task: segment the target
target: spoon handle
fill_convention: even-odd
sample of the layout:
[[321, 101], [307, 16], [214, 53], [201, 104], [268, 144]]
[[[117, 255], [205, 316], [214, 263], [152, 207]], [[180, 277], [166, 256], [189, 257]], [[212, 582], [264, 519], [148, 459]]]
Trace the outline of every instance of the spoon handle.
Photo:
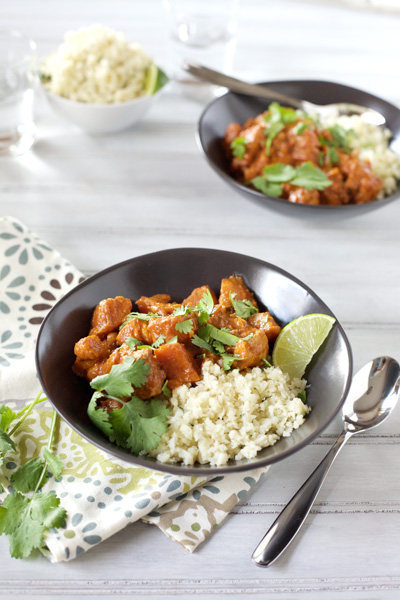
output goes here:
[[327, 474], [337, 455], [343, 446], [351, 436], [351, 432], [344, 430], [337, 439], [331, 449], [318, 466], [298, 491], [292, 498], [276, 519], [254, 551], [252, 558], [255, 564], [259, 566], [266, 567], [272, 564], [288, 546], [300, 529], [306, 518], [325, 479]]
[[242, 81], [209, 68], [186, 60], [182, 65], [183, 69], [192, 75], [197, 77], [210, 83], [226, 87], [232, 91], [248, 95], [257, 96], [271, 100], [277, 100], [284, 103], [298, 108], [302, 108], [302, 101], [298, 99], [288, 96], [266, 86], [262, 85], [252, 84]]

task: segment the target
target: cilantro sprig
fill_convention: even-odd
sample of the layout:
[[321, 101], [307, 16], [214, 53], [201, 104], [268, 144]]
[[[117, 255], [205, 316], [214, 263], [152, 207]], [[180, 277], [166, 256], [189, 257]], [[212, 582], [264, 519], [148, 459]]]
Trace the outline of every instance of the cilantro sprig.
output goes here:
[[232, 151], [232, 155], [237, 158], [242, 159], [244, 156], [246, 149], [246, 145], [248, 144], [248, 140], [242, 136], [235, 138], [230, 144], [230, 148]]
[[[91, 387], [97, 391], [93, 395], [88, 407], [88, 416], [97, 427], [109, 438], [111, 442], [115, 442], [120, 446], [128, 449], [136, 455], [143, 451], [148, 452], [158, 446], [162, 436], [167, 430], [167, 418], [170, 411], [158, 398], [145, 402], [133, 394], [135, 388], [141, 387], [145, 383], [151, 367], [142, 359], [135, 360], [134, 357], [127, 357], [122, 364], [112, 366], [110, 373], [96, 377], [91, 382]], [[107, 412], [98, 406], [98, 401], [105, 398], [110, 398], [122, 401], [122, 407]], [[125, 398], [131, 398], [124, 403]]]
[[[51, 452], [57, 419], [57, 412], [53, 411], [48, 443], [43, 453], [43, 457], [36, 457], [22, 464], [11, 476], [11, 490], [0, 507], [0, 534], [6, 534], [9, 539], [11, 556], [18, 558], [28, 557], [35, 550], [42, 546], [46, 531], [50, 528], [58, 528], [65, 525], [67, 513], [60, 505], [60, 499], [53, 493], [39, 491], [49, 475], [59, 477], [63, 469], [62, 460]], [[3, 404], [0, 408], [0, 431], [1, 447], [0, 452], [3, 459], [8, 452], [17, 452], [17, 448], [11, 437], [17, 430], [31, 412], [35, 405], [47, 399], [40, 392], [32, 403], [17, 413]], [[34, 492], [31, 496], [24, 496], [28, 492]], [[10, 429], [11, 425], [15, 420], [14, 426]]]
[[310, 190], [316, 189], [321, 191], [332, 184], [332, 182], [323, 171], [310, 162], [306, 162], [297, 167], [280, 163], [273, 164], [268, 166], [263, 169], [263, 175], [252, 179], [249, 183], [261, 192], [274, 197], [281, 197], [283, 190], [282, 183], [289, 183]]
[[236, 316], [241, 318], [246, 319], [252, 315], [259, 312], [258, 308], [253, 305], [251, 301], [247, 299], [243, 300], [236, 300], [236, 293], [230, 293], [230, 299], [233, 307], [235, 311]]
[[264, 119], [269, 126], [264, 131], [266, 138], [266, 154], [269, 155], [272, 142], [282, 129], [288, 124], [293, 122], [298, 119], [297, 113], [294, 109], [283, 107], [278, 102], [272, 102], [268, 108], [268, 112], [264, 117]]

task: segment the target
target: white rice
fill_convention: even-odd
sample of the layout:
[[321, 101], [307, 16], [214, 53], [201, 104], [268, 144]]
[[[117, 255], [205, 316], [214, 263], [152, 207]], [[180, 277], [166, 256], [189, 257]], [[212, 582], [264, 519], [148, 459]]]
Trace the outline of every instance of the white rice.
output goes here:
[[395, 191], [399, 183], [400, 177], [400, 157], [389, 148], [389, 142], [392, 135], [389, 129], [367, 123], [359, 116], [354, 115], [350, 116], [340, 116], [325, 119], [321, 124], [325, 127], [330, 127], [336, 123], [346, 130], [353, 130], [356, 136], [349, 136], [348, 144], [353, 149], [359, 149], [359, 159], [370, 161], [372, 172], [383, 181], [383, 188], [378, 197], [382, 198], [391, 194]]
[[139, 45], [128, 43], [123, 34], [98, 25], [93, 26], [65, 33], [64, 43], [52, 54], [43, 60], [41, 66], [42, 75], [50, 77], [49, 81], [42, 77], [43, 84], [47, 90], [54, 94], [62, 96], [80, 102], [104, 104], [127, 101], [138, 97], [143, 94], [146, 72], [152, 61]]
[[305, 417], [311, 410], [297, 395], [306, 387], [306, 380], [296, 379], [290, 380], [288, 375], [276, 367], [261, 368], [257, 367], [241, 373], [236, 369], [226, 372], [210, 361], [206, 361], [203, 366], [203, 378], [193, 388], [184, 385], [174, 390], [170, 399], [171, 411], [168, 422], [169, 427], [160, 444], [151, 454], [160, 461], [166, 463], [181, 463], [188, 465], [209, 463], [215, 466], [225, 465], [228, 461], [254, 458], [261, 449], [274, 444], [282, 437], [290, 436], [292, 432], [303, 424]]

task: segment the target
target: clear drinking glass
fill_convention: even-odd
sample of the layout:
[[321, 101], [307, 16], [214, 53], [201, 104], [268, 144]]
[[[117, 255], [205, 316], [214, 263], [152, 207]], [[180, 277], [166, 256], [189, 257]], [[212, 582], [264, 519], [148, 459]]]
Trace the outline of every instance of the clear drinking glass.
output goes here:
[[34, 141], [33, 104], [35, 73], [35, 58], [36, 44], [19, 32], [0, 30], [0, 155], [19, 155], [29, 150]]
[[185, 60], [190, 60], [227, 73], [232, 72], [233, 60], [236, 48], [237, 11], [240, 0], [162, 0], [166, 16], [168, 41], [167, 52], [168, 63], [167, 68], [169, 73], [185, 95], [201, 100], [208, 100], [213, 94], [217, 95], [220, 88], [200, 81], [187, 73], [180, 67]]

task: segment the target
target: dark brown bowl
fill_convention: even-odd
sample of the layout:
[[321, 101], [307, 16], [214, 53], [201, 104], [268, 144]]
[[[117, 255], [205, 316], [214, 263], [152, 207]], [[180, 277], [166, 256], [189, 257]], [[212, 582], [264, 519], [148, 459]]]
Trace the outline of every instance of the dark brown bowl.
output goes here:
[[[271, 197], [238, 182], [234, 179], [229, 170], [229, 164], [221, 143], [228, 125], [233, 122], [242, 123], [266, 110], [270, 101], [250, 96], [229, 92], [210, 103], [203, 112], [199, 120], [197, 137], [199, 148], [211, 166], [222, 179], [238, 193], [265, 208], [274, 210], [289, 215], [309, 218], [316, 216], [320, 218], [325, 214], [328, 218], [360, 215], [385, 206], [400, 197], [400, 187], [391, 195], [383, 199], [363, 204], [342, 205], [336, 206], [297, 204], [282, 198]], [[364, 91], [337, 83], [321, 81], [302, 81], [276, 81], [263, 83], [282, 93], [322, 105], [337, 102], [348, 102], [372, 108], [384, 115], [387, 121], [387, 126], [392, 132], [391, 148], [400, 155], [400, 109], [386, 101]]]
[[82, 436], [105, 451], [121, 459], [150, 468], [182, 475], [197, 474], [210, 475], [249, 470], [270, 464], [289, 456], [308, 444], [326, 428], [342, 406], [350, 386], [352, 371], [352, 356], [349, 343], [341, 325], [337, 321], [327, 340], [305, 373], [310, 385], [307, 396], [312, 410], [305, 423], [288, 438], [283, 438], [274, 445], [263, 450], [254, 459], [231, 463], [224, 467], [195, 466], [191, 467], [163, 464], [149, 457], [134, 455], [112, 443], [92, 424], [86, 412], [92, 391], [88, 383], [74, 374], [71, 368], [74, 361], [74, 343], [88, 333], [92, 312], [97, 303], [104, 298], [122, 295], [134, 300], [143, 295], [167, 293], [175, 300], [180, 300], [188, 295], [194, 287], [207, 283], [218, 292], [221, 279], [235, 273], [242, 275], [247, 284], [254, 292], [259, 303], [268, 309], [282, 325], [304, 314], [319, 312], [332, 315], [331, 311], [314, 292], [296, 278], [277, 267], [258, 259], [235, 253], [209, 249], [179, 248], [140, 256], [113, 266], [97, 274], [80, 284], [57, 303], [43, 322], [37, 339], [36, 356], [37, 371], [44, 391], [62, 417]]

